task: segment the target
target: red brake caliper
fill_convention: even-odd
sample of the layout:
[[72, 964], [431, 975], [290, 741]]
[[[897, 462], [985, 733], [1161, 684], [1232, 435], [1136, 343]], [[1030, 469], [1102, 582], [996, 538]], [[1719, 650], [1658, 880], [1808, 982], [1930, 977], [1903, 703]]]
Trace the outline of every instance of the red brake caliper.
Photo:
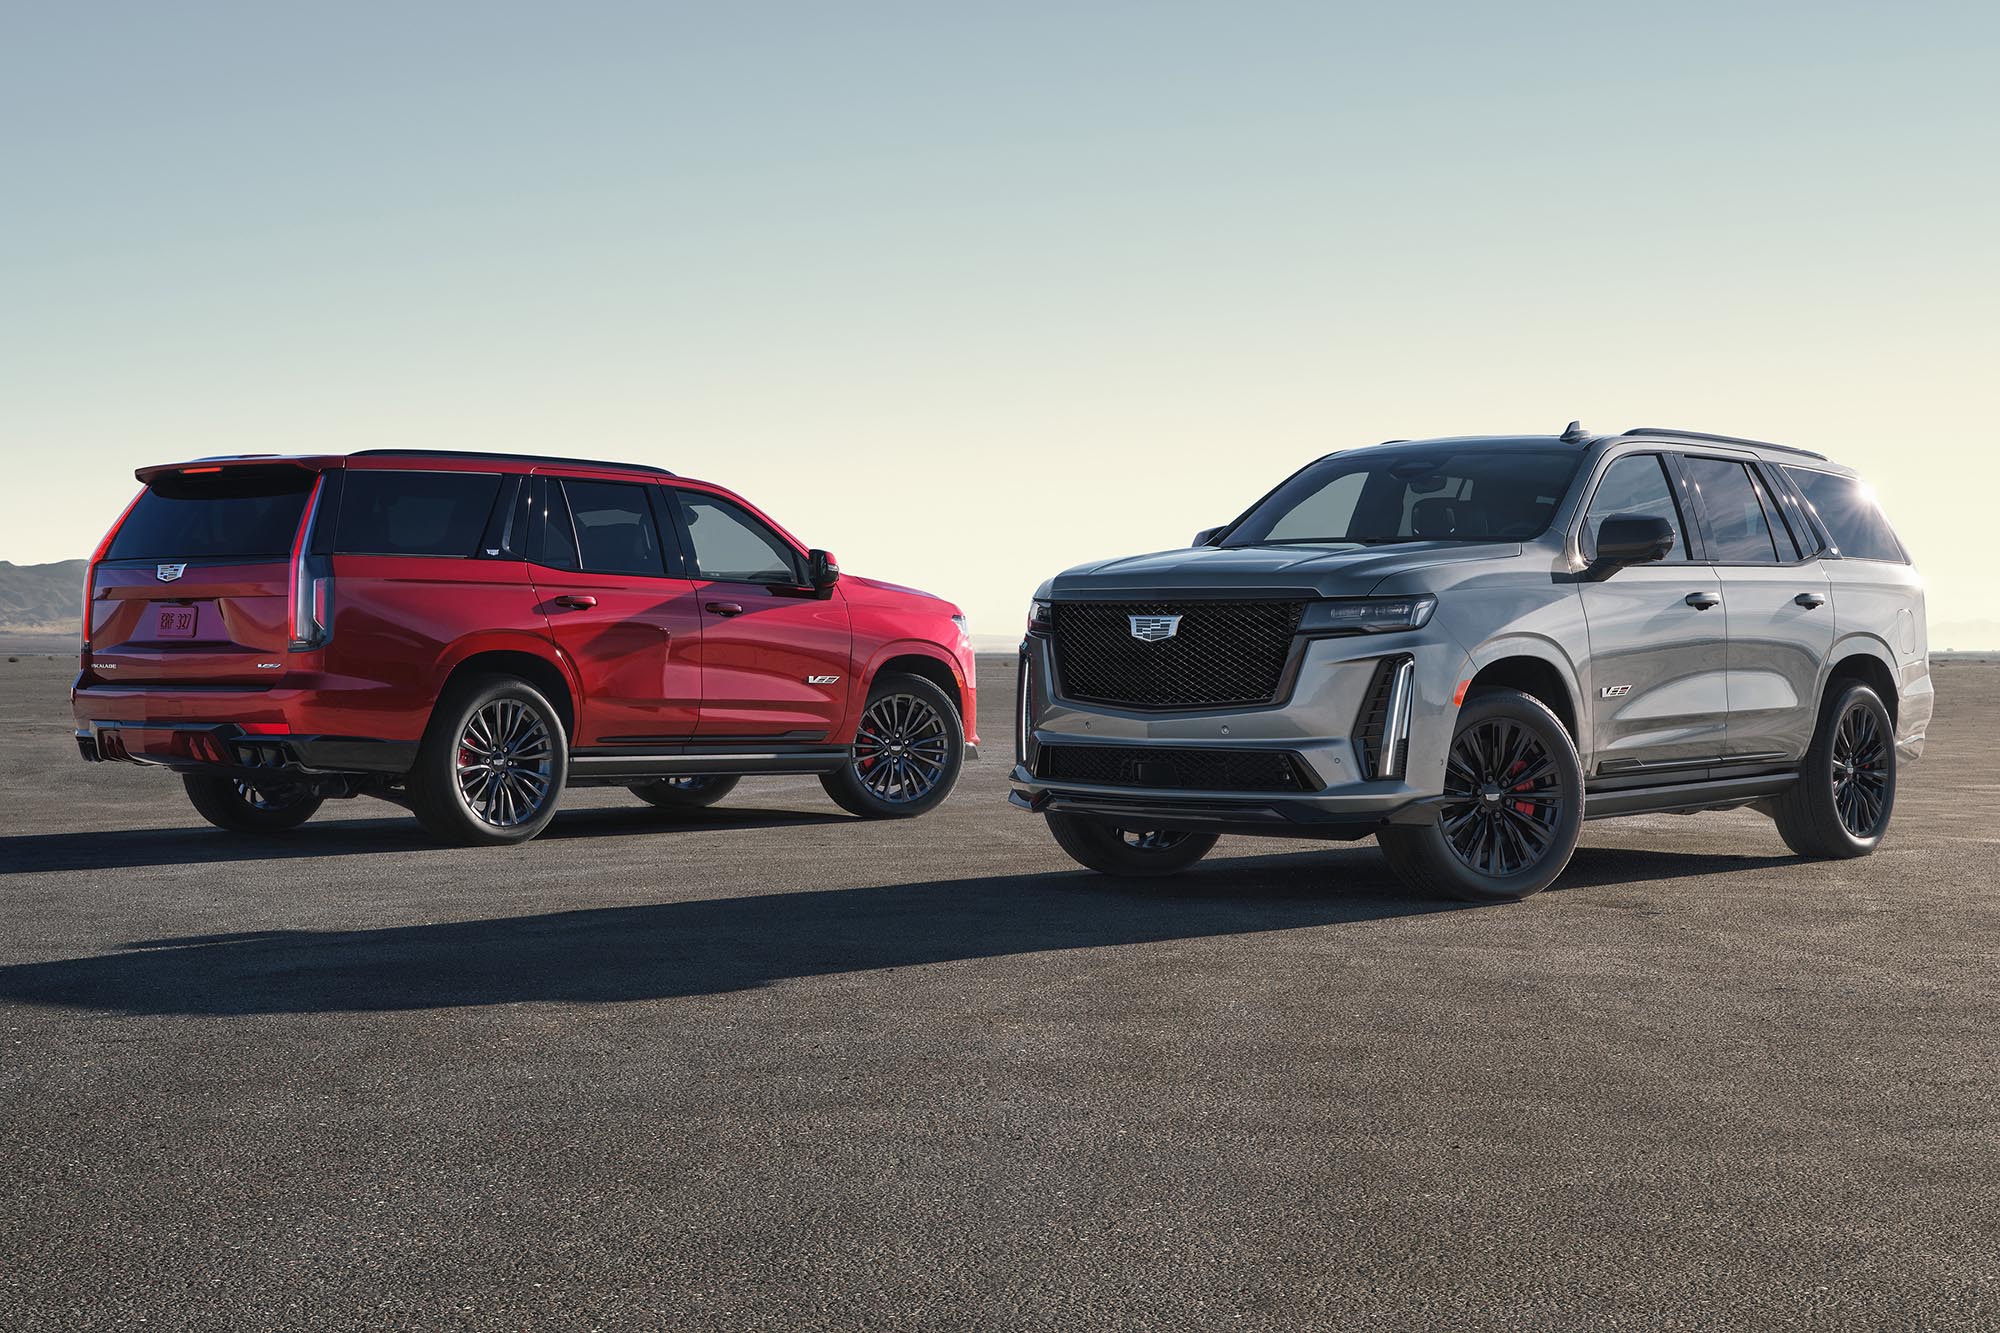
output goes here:
[[[1519, 813], [1529, 816], [1534, 816], [1536, 808], [1533, 803], [1524, 801], [1516, 801], [1513, 806]], [[1510, 777], [1523, 771], [1527, 766], [1525, 760], [1518, 760], [1509, 771]], [[1512, 790], [1523, 791], [1531, 789], [1532, 784], [1528, 782], [1521, 782], [1513, 787]]]

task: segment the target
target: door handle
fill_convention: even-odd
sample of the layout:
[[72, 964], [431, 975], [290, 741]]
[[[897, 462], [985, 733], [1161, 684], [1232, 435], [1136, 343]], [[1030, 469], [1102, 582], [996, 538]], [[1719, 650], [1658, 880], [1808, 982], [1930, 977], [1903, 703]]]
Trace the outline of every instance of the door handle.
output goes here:
[[565, 594], [555, 597], [554, 601], [557, 606], [567, 609], [575, 609], [579, 610], [593, 608], [597, 605], [597, 599], [590, 595]]
[[1826, 604], [1827, 599], [1824, 595], [1816, 593], [1801, 593], [1793, 599], [1795, 604], [1803, 608], [1812, 609]]
[[1712, 608], [1720, 604], [1722, 599], [1718, 594], [1711, 592], [1698, 592], [1687, 595], [1684, 600], [1687, 605], [1699, 610], [1704, 610]]
[[732, 617], [743, 614], [745, 609], [740, 603], [719, 601], [706, 603], [705, 608], [708, 612], [724, 617]]

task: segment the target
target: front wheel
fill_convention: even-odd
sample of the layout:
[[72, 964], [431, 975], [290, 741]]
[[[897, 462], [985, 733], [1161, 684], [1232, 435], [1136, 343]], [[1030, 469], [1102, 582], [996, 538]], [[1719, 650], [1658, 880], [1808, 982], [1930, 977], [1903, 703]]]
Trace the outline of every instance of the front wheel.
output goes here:
[[208, 822], [227, 831], [249, 833], [273, 833], [291, 830], [308, 821], [324, 801], [304, 785], [260, 779], [249, 781], [197, 774], [185, 774], [182, 781], [193, 807]]
[[1421, 823], [1388, 825], [1377, 839], [1394, 873], [1418, 892], [1476, 902], [1515, 901], [1547, 888], [1566, 867], [1580, 835], [1584, 798], [1582, 768], [1574, 744], [1559, 719], [1542, 702], [1515, 690], [1488, 688], [1471, 697], [1460, 711], [1446, 766], [1445, 789], [1435, 816]]
[[1781, 838], [1800, 856], [1848, 860], [1873, 853], [1886, 832], [1893, 810], [1897, 776], [1893, 724], [1879, 696], [1866, 685], [1855, 683], [1828, 695], [1796, 781], [1769, 804]]
[[829, 796], [846, 811], [867, 818], [905, 818], [923, 814], [941, 804], [954, 786], [964, 762], [964, 735], [956, 704], [937, 685], [916, 675], [888, 674], [878, 678], [871, 689], [849, 762], [820, 779]]
[[464, 845], [505, 845], [527, 841], [541, 832], [552, 819], [567, 776], [567, 741], [559, 719], [543, 695], [522, 679], [482, 675], [457, 684], [439, 702], [407, 783], [412, 809], [427, 831], [444, 841]]
[[1081, 865], [1101, 873], [1123, 877], [1155, 877], [1179, 873], [1201, 860], [1217, 843], [1218, 835], [1174, 830], [1128, 828], [1077, 815], [1050, 813], [1046, 817], [1050, 831], [1061, 848]]
[[646, 783], [629, 785], [629, 790], [650, 804], [664, 810], [690, 810], [712, 806], [726, 796], [738, 785], [740, 778], [734, 775], [704, 775], [661, 779]]

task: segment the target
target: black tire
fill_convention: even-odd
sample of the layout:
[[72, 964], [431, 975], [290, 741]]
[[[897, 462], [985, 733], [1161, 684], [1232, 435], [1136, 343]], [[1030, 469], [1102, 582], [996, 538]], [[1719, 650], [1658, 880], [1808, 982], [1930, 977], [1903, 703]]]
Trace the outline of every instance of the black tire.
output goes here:
[[1156, 877], [1180, 873], [1201, 860], [1219, 841], [1216, 834], [1154, 829], [1129, 829], [1083, 816], [1050, 812], [1046, 817], [1050, 831], [1060, 847], [1082, 866], [1106, 874], [1123, 877]]
[[1513, 690], [1493, 688], [1474, 692], [1459, 712], [1447, 765], [1446, 795], [1463, 795], [1463, 801], [1441, 806], [1436, 816], [1422, 823], [1389, 825], [1377, 837], [1394, 873], [1411, 889], [1432, 896], [1487, 903], [1516, 901], [1543, 890], [1561, 874], [1574, 851], [1581, 830], [1584, 790], [1582, 767], [1571, 737], [1553, 712], [1535, 698]]
[[[567, 739], [558, 716], [544, 696], [526, 681], [506, 676], [478, 676], [456, 683], [438, 703], [407, 782], [411, 808], [426, 830], [440, 840], [459, 845], [512, 845], [537, 836], [554, 816], [567, 776]], [[462, 758], [469, 758], [465, 781], [461, 782]]]
[[631, 792], [655, 807], [665, 810], [691, 810], [712, 806], [729, 794], [741, 781], [737, 775], [705, 775], [705, 776], [664, 779], [628, 786]]
[[1849, 859], [1869, 855], [1879, 846], [1892, 818], [1897, 778], [1897, 762], [1893, 724], [1880, 697], [1867, 684], [1853, 683], [1829, 691], [1823, 700], [1814, 736], [1802, 762], [1798, 780], [1767, 805], [1783, 840], [1798, 855], [1824, 859]]
[[964, 763], [964, 732], [955, 701], [936, 685], [918, 676], [893, 673], [880, 676], [872, 685], [850, 762], [820, 778], [827, 793], [845, 811], [866, 818], [906, 818], [925, 814], [947, 799]]
[[230, 832], [266, 834], [288, 831], [306, 823], [323, 803], [323, 799], [302, 785], [272, 782], [265, 785], [209, 775], [187, 774], [183, 776], [185, 790], [196, 811], [210, 824]]

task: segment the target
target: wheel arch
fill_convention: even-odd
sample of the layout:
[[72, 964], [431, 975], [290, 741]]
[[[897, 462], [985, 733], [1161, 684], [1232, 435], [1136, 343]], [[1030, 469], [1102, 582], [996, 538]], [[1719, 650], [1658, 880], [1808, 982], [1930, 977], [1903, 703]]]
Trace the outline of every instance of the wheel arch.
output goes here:
[[918, 641], [907, 641], [889, 645], [880, 650], [864, 674], [854, 710], [856, 720], [874, 683], [883, 673], [897, 672], [914, 675], [929, 681], [943, 690], [963, 719], [965, 708], [965, 684], [960, 668], [941, 648]]
[[1530, 642], [1518, 641], [1503, 645], [1481, 659], [1475, 659], [1475, 669], [1466, 686], [1466, 694], [1485, 686], [1515, 689], [1546, 704], [1562, 723], [1581, 754], [1588, 754], [1587, 715], [1581, 707], [1572, 666], [1554, 650]]
[[580, 695], [571, 670], [546, 642], [529, 636], [507, 636], [460, 644], [443, 665], [437, 693], [440, 700], [456, 681], [477, 674], [511, 675], [527, 681], [544, 694], [556, 711], [567, 736], [574, 744]]
[[1821, 704], [1844, 682], [1857, 681], [1867, 685], [1877, 693], [1888, 712], [1893, 727], [1899, 720], [1900, 693], [1894, 658], [1885, 643], [1866, 635], [1857, 635], [1837, 643], [1820, 690]]

